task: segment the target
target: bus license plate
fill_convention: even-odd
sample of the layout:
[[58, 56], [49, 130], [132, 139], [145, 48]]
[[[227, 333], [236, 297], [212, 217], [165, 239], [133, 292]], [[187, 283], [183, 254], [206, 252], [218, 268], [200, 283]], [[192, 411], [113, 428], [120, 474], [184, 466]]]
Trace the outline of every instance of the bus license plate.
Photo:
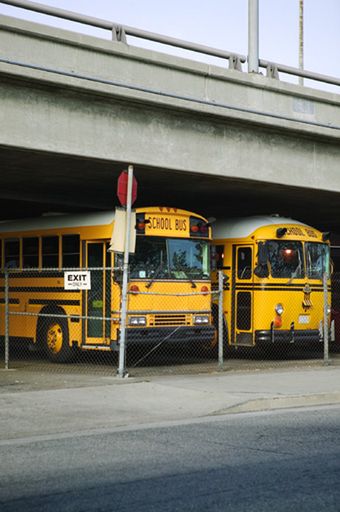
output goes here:
[[310, 316], [308, 315], [299, 315], [299, 324], [308, 324], [310, 321]]

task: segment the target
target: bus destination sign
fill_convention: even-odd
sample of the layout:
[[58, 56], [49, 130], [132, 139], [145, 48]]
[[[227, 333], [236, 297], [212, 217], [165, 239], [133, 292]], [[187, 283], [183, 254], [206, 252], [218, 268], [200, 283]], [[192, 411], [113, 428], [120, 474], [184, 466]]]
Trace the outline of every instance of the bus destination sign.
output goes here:
[[181, 216], [168, 215], [160, 214], [153, 214], [151, 215], [146, 215], [146, 226], [145, 230], [146, 234], [153, 235], [160, 234], [174, 234], [177, 236], [188, 236], [189, 232], [189, 219]]

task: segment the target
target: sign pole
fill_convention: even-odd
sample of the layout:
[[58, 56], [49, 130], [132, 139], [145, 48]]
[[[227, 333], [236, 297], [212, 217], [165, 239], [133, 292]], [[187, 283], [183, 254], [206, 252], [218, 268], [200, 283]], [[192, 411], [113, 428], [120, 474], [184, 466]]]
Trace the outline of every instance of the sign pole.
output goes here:
[[127, 374], [125, 365], [126, 355], [126, 329], [127, 307], [127, 303], [128, 273], [130, 240], [131, 211], [132, 207], [132, 195], [133, 173], [133, 166], [129, 164], [128, 169], [127, 196], [126, 209], [126, 224], [124, 252], [123, 271], [122, 294], [121, 316], [120, 325], [119, 354], [119, 361], [118, 376], [123, 379]]
[[327, 272], [324, 272], [323, 277], [323, 286], [324, 308], [324, 313], [323, 330], [324, 352], [324, 364], [327, 365], [329, 364], [329, 337], [328, 332], [329, 334], [328, 316], [329, 318], [328, 309], [328, 276]]

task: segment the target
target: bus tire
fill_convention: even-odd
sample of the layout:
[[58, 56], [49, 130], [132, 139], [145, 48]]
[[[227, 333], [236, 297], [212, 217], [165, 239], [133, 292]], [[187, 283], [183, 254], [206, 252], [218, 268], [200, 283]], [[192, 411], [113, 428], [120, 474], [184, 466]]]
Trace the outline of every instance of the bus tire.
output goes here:
[[69, 335], [67, 319], [50, 316], [52, 317], [44, 317], [40, 325], [39, 334], [40, 342], [49, 360], [56, 363], [63, 363], [70, 362], [74, 356], [74, 351], [69, 344]]

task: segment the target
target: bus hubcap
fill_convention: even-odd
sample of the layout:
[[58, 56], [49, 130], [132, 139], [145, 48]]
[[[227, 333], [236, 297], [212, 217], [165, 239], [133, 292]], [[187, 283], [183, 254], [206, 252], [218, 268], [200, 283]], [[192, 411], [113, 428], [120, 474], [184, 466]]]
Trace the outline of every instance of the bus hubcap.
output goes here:
[[63, 337], [61, 326], [58, 324], [53, 324], [49, 329], [47, 335], [47, 345], [49, 350], [53, 353], [59, 353], [62, 347]]

